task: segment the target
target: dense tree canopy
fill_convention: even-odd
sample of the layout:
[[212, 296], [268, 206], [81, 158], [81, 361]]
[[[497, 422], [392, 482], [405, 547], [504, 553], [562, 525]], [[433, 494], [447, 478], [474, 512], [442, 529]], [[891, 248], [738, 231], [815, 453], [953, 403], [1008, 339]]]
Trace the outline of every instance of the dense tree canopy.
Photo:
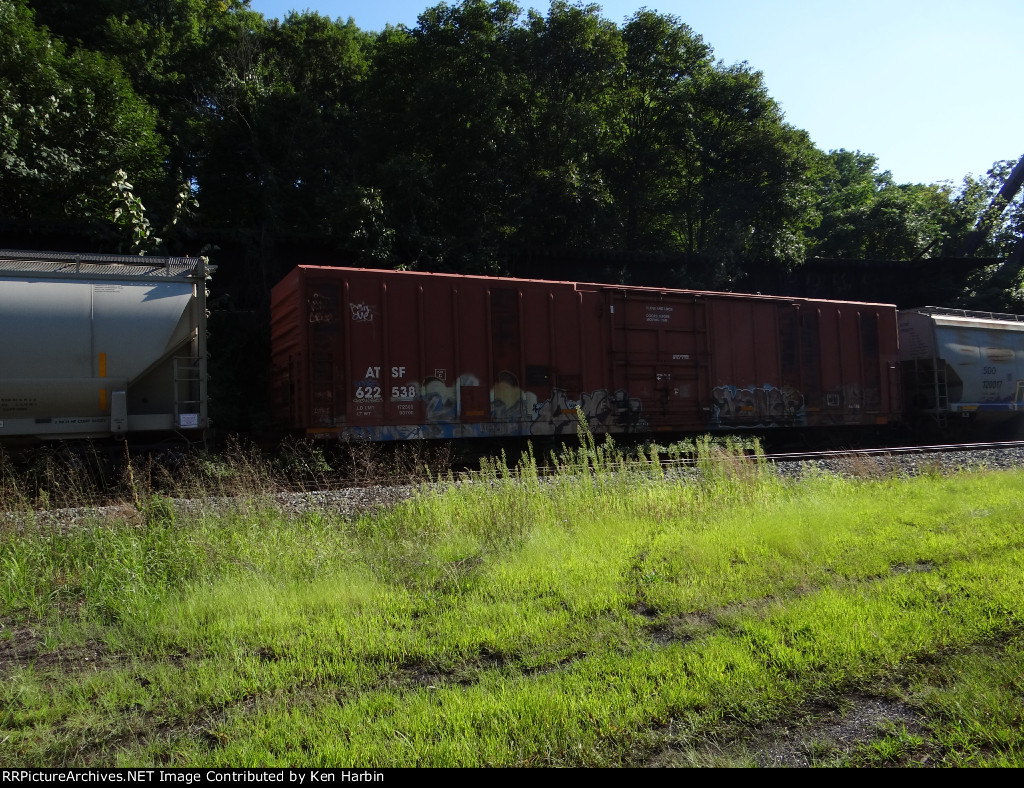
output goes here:
[[156, 129], [157, 113], [135, 92], [120, 63], [99, 53], [70, 47], [35, 24], [30, 10], [22, 2], [0, 0], [0, 213], [5, 223], [31, 221], [47, 228], [57, 222], [86, 223], [104, 213], [107, 188], [116, 169], [129, 169], [145, 184], [160, 179], [166, 147]]
[[[599, 6], [553, 0], [547, 13], [525, 12], [511, 0], [468, 0], [425, 8], [414, 28], [391, 27], [376, 35], [308, 11], [269, 21], [242, 0], [0, 0], [0, 227], [7, 237], [44, 246], [55, 235], [82, 248], [123, 248], [149, 222], [149, 249], [195, 253], [209, 243], [222, 247], [223, 278], [258, 300], [285, 268], [311, 255], [323, 262], [501, 272], [519, 258], [617, 260], [616, 275], [642, 282], [654, 265], [662, 270], [657, 279], [691, 286], [739, 287], [769, 271], [782, 276], [810, 257], [909, 260], [955, 255], [990, 204], [1014, 162], [998, 162], [986, 178], [951, 184], [897, 184], [869, 153], [817, 150], [805, 132], [788, 124], [757, 70], [715, 60], [712, 45], [678, 18], [643, 9], [619, 26], [601, 17]], [[1019, 199], [990, 216], [975, 254], [1011, 258], [1024, 230]], [[1016, 303], [1017, 270], [982, 273], [966, 297], [1008, 307]]]

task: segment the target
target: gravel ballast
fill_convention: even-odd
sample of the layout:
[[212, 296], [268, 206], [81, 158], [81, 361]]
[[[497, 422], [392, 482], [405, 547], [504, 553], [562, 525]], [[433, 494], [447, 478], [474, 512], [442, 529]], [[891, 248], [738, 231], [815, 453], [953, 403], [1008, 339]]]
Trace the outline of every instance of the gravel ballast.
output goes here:
[[[778, 474], [797, 479], [809, 472], [835, 474], [848, 477], [877, 478], [895, 474], [948, 473], [967, 470], [988, 469], [994, 470], [1024, 467], [1024, 446], [925, 453], [832, 455], [810, 459], [772, 461]], [[420, 489], [416, 484], [350, 487], [321, 491], [279, 492], [257, 497], [257, 501], [271, 501], [287, 513], [296, 515], [311, 511], [323, 511], [349, 518], [354, 518], [390, 507], [410, 498]], [[98, 518], [142, 521], [141, 513], [128, 503], [109, 506], [66, 508], [35, 512], [28, 516], [23, 512], [0, 513], [0, 519], [16, 525], [32, 521], [37, 525], [71, 526]], [[236, 499], [209, 497], [202, 499], [170, 499], [175, 511], [182, 515], [211, 513], [237, 505]], [[696, 470], [688, 467], [680, 471], [684, 475], [696, 474]]]

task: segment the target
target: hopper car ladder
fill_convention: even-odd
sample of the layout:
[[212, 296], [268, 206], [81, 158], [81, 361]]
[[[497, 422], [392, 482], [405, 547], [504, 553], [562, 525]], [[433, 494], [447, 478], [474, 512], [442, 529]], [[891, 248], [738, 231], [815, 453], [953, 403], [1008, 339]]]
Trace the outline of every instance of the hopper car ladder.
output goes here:
[[201, 384], [203, 380], [203, 374], [199, 358], [183, 357], [175, 357], [173, 361], [174, 396], [174, 427], [195, 426], [182, 424], [182, 415], [195, 415], [197, 420], [201, 412], [202, 403], [201, 396]]
[[937, 359], [933, 361], [935, 398], [936, 408], [939, 414], [945, 415], [949, 410], [948, 389], [946, 370], [944, 366], [940, 367]]
[[913, 359], [911, 369], [912, 375], [909, 381], [904, 377], [907, 398], [918, 398], [918, 406], [933, 417], [939, 427], [945, 426], [949, 410], [948, 382], [945, 366], [939, 359], [933, 357], [926, 359]]

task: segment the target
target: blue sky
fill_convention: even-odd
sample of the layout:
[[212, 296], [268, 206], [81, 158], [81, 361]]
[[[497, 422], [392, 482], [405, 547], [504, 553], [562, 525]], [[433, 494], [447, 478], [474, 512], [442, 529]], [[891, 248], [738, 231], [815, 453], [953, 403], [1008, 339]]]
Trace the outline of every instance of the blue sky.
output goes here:
[[[781, 105], [790, 124], [808, 131], [815, 144], [825, 150], [845, 148], [873, 154], [898, 182], [960, 182], [968, 172], [981, 177], [996, 160], [1019, 158], [1024, 152], [1024, 105], [1019, 90], [1022, 79], [1020, 31], [1024, 29], [1024, 0], [718, 0], [608, 0], [599, 4], [604, 17], [620, 24], [642, 6], [679, 17], [714, 48], [715, 56], [729, 64], [745, 61], [764, 74], [769, 92]], [[389, 23], [414, 27], [419, 13], [438, 2], [418, 0], [251, 0], [252, 8], [271, 18], [285, 16], [289, 10], [311, 9], [331, 18], [352, 18], [363, 30], [379, 30]], [[547, 0], [519, 0], [521, 6], [547, 12]]]

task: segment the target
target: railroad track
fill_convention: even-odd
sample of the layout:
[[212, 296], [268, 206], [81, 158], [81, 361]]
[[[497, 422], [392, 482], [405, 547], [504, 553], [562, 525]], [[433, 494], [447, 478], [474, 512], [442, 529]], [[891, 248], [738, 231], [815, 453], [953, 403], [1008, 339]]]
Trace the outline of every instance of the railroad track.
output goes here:
[[869, 457], [911, 455], [920, 454], [939, 454], [955, 452], [993, 451], [1019, 449], [1024, 451], [1024, 441], [1004, 441], [998, 442], [963, 443], [959, 444], [938, 444], [919, 446], [900, 446], [894, 447], [860, 448], [765, 454], [763, 459], [774, 462], [795, 462], [811, 460], [841, 458], [857, 456]]
[[[952, 467], [974, 464], [989, 464], [995, 467], [1024, 467], [1024, 441], [1003, 441], [950, 444], [937, 444], [910, 446], [894, 446], [863, 448], [851, 448], [790, 452], [772, 452], [759, 455], [763, 461], [779, 467], [788, 466], [787, 471], [793, 475], [802, 464], [813, 464], [823, 469], [841, 472], [848, 471], [850, 464], [861, 460], [876, 461], [879, 469], [889, 464], [898, 464], [901, 469], [909, 470], [916, 465], [917, 460], [931, 455], [947, 458], [953, 457], [956, 461], [947, 463]], [[661, 460], [662, 466], [667, 469], [677, 468], [684, 469], [697, 467], [702, 460], [694, 457]], [[727, 462], [732, 459], [738, 462], [753, 460], [755, 455], [748, 453], [731, 455], [723, 451], [716, 460]]]
[[[921, 463], [938, 464], [951, 469], [980, 465], [1002, 469], [1024, 467], [1024, 441], [902, 446], [761, 454], [764, 461], [773, 464], [780, 474], [798, 478], [809, 463], [822, 471], [844, 475], [880, 476], [892, 472], [917, 473]], [[296, 512], [319, 508], [340, 511], [353, 515], [396, 503], [415, 494], [420, 482], [403, 483], [397, 481], [377, 485], [329, 483], [320, 488], [306, 486], [291, 488], [279, 483], [260, 494], [275, 499], [285, 509]], [[134, 510], [130, 501], [82, 500], [81, 505], [35, 513], [36, 521], [71, 524], [105, 510], [112, 516], [121, 516]], [[175, 506], [184, 511], [230, 506], [231, 498], [210, 495], [194, 499], [174, 498]], [[687, 473], [696, 473], [697, 458], [663, 460], [663, 466]], [[0, 500], [0, 522], [21, 520], [26, 513], [24, 508], [7, 512]], [[722, 452], [720, 461], [728, 461], [730, 455]], [[858, 458], [869, 461], [858, 467]], [[540, 469], [542, 476], [550, 475]]]
[[[1024, 441], [1002, 441], [910, 446], [894, 446], [863, 448], [851, 448], [790, 452], [771, 452], [758, 455], [762, 461], [781, 467], [785, 466], [788, 473], [793, 476], [801, 465], [810, 463], [826, 470], [848, 472], [850, 465], [860, 460], [875, 461], [879, 470], [891, 463], [895, 463], [905, 470], [911, 469], [919, 459], [933, 454], [956, 460], [947, 464], [953, 467], [962, 467], [974, 464], [988, 464], [997, 467], [1024, 467]], [[693, 469], [705, 461], [700, 458], [692, 456], [659, 460], [664, 469]], [[755, 460], [755, 455], [749, 452], [730, 453], [724, 450], [713, 457], [712, 462], [748, 462]], [[542, 476], [554, 475], [555, 469], [540, 468]]]

